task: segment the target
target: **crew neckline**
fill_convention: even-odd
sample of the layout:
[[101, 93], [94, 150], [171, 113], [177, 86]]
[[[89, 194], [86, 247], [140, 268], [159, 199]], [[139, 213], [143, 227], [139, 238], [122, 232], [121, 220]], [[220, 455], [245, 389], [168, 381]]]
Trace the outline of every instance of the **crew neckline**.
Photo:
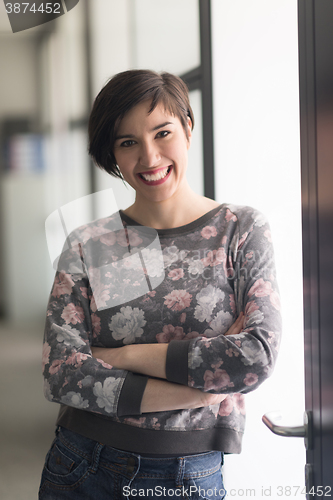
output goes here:
[[[211, 210], [202, 216], [195, 220], [187, 224], [173, 228], [161, 229], [156, 229], [154, 228], [157, 232], [159, 236], [168, 236], [182, 234], [193, 230], [199, 227], [206, 222], [214, 217], [226, 204], [222, 204], [217, 207]], [[134, 226], [139, 226], [144, 227], [144, 226], [128, 216], [122, 211], [124, 210], [119, 210], [121, 218], [126, 224]]]

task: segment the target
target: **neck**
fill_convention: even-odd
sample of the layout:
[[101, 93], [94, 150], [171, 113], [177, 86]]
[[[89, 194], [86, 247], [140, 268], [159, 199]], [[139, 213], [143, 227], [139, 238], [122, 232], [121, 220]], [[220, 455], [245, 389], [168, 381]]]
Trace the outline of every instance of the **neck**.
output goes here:
[[143, 200], [137, 197], [134, 204], [124, 211], [124, 213], [139, 223], [145, 226], [152, 227], [156, 229], [166, 229], [178, 227], [188, 224], [192, 222], [219, 205], [217, 202], [194, 193], [188, 185], [186, 192], [182, 191], [181, 196], [177, 195], [165, 200], [158, 202]]

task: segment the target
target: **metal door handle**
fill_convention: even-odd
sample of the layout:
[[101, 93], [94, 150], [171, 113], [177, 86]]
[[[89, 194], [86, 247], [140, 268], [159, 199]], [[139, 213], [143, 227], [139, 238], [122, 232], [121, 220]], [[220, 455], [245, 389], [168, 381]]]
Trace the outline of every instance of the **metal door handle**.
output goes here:
[[263, 415], [262, 420], [265, 425], [274, 433], [280, 436], [289, 437], [303, 437], [305, 440], [305, 444], [307, 450], [311, 447], [311, 433], [312, 425], [311, 412], [304, 412], [304, 425], [295, 427], [278, 425], [271, 419], [281, 419], [281, 414], [277, 412], [270, 412]]

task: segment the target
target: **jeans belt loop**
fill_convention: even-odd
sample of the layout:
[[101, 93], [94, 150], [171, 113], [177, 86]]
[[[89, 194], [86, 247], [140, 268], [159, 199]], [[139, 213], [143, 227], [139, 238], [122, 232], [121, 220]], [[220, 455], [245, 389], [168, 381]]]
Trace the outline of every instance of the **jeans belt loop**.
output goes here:
[[93, 452], [92, 461], [90, 469], [91, 472], [96, 473], [99, 465], [100, 457], [101, 452], [104, 446], [103, 444], [99, 443], [97, 443], [95, 447]]
[[176, 485], [177, 487], [181, 487], [183, 486], [183, 482], [185, 471], [185, 467], [186, 459], [183, 457], [181, 457], [177, 459], [179, 463], [178, 471], [176, 479]]

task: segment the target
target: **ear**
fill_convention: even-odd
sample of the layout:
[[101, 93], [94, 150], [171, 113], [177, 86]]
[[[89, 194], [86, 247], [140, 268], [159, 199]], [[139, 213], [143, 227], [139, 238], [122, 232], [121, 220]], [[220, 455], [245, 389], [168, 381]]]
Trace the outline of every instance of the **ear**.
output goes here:
[[192, 122], [190, 118], [191, 117], [187, 117], [187, 133], [188, 149], [189, 149], [191, 143], [192, 135]]

